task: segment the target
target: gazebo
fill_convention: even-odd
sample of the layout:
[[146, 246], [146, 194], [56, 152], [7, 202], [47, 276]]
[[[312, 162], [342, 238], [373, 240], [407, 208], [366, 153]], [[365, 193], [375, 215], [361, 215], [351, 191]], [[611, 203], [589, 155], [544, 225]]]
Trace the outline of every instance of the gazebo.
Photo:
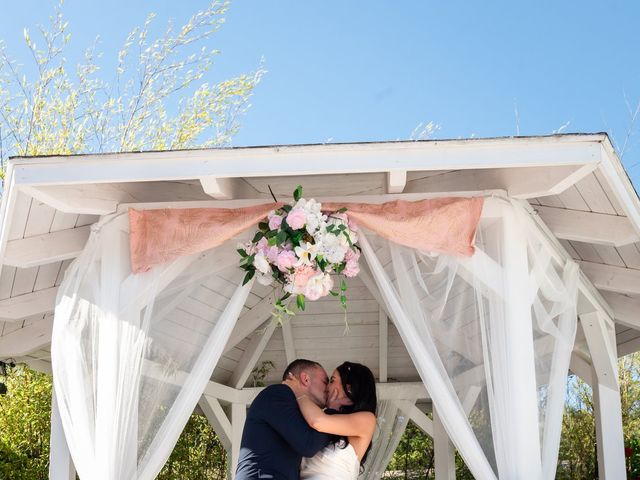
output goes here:
[[[556, 468], [566, 376], [569, 369], [593, 386], [600, 478], [619, 479], [626, 476], [616, 358], [640, 349], [640, 201], [605, 133], [530, 137], [302, 145], [13, 158], [8, 162], [0, 216], [0, 359], [13, 359], [54, 375], [50, 479], [86, 478], [155, 478], [197, 403], [223, 442], [234, 470], [247, 407], [260, 389], [254, 386], [254, 368], [272, 362], [264, 382], [277, 382], [286, 364], [297, 357], [315, 359], [330, 370], [346, 359], [370, 366], [378, 381], [379, 427], [363, 477], [380, 479], [409, 419], [434, 438], [436, 479], [455, 478], [454, 449], [458, 450], [476, 478], [554, 478]], [[347, 316], [333, 296], [307, 303], [305, 310], [279, 325], [272, 318], [275, 288], [250, 282], [244, 287], [235, 246], [273, 206], [272, 190], [277, 200], [286, 202], [297, 185], [304, 186], [304, 196], [362, 213], [360, 275], [349, 282]], [[216, 212], [230, 212], [238, 226], [230, 236], [216, 240], [217, 225], [205, 225], [197, 212]], [[167, 245], [177, 225], [185, 228], [182, 238], [205, 238], [200, 245]], [[410, 223], [412, 235], [399, 239]], [[384, 210], [387, 218], [366, 216]]]

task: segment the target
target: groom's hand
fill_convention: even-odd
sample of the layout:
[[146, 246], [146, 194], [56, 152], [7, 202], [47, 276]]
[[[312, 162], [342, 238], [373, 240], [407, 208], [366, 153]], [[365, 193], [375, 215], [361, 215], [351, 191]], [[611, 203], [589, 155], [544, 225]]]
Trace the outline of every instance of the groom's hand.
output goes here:
[[298, 397], [304, 394], [305, 393], [302, 388], [302, 386], [299, 380], [295, 377], [290, 375], [287, 379], [282, 382], [284, 384], [289, 386], [293, 391], [296, 397]]

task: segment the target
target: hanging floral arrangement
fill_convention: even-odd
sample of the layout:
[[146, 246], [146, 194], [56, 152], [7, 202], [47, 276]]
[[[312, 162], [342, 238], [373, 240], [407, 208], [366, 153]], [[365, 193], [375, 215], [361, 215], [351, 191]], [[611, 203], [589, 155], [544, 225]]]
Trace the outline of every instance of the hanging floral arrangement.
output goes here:
[[[344, 277], [355, 277], [359, 272], [360, 248], [357, 243], [357, 226], [349, 219], [345, 208], [326, 214], [322, 212], [322, 205], [313, 199], [307, 200], [302, 197], [302, 187], [298, 185], [293, 195], [295, 204], [286, 205], [270, 213], [266, 221], [259, 223], [257, 232], [251, 241], [237, 250], [241, 257], [240, 266], [246, 272], [243, 285], [254, 277], [262, 285], [280, 284], [282, 292], [275, 304], [274, 316], [280, 320], [286, 315], [295, 315], [289, 306], [294, 296], [298, 310], [304, 310], [306, 301], [314, 301], [329, 294], [338, 297], [346, 314], [347, 299], [346, 295], [347, 283]], [[338, 288], [334, 288], [334, 278], [343, 275]]]

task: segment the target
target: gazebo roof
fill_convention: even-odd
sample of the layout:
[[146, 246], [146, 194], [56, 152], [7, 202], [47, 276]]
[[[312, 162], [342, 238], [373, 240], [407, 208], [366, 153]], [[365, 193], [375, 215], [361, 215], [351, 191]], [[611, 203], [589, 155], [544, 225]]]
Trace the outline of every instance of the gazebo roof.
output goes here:
[[[322, 200], [348, 197], [353, 201], [380, 201], [391, 198], [416, 198], [431, 195], [462, 195], [502, 193], [528, 202], [532, 213], [559, 253], [576, 259], [582, 271], [582, 300], [606, 313], [615, 323], [619, 356], [640, 350], [640, 201], [606, 134], [554, 135], [553, 136], [278, 146], [13, 158], [9, 161], [1, 210], [0, 255], [0, 358], [15, 358], [43, 371], [50, 368], [49, 348], [56, 290], [68, 265], [82, 249], [98, 216], [126, 210], [130, 206], [149, 208], [172, 206], [236, 206], [271, 200], [270, 187], [279, 199], [289, 196], [297, 184], [303, 184], [305, 196]], [[370, 288], [358, 279], [349, 286], [349, 335], [344, 335], [344, 317], [336, 302], [320, 301], [310, 304], [294, 323], [263, 335], [271, 309], [270, 288], [255, 288], [212, 380], [231, 386], [244, 385], [255, 362], [270, 360], [276, 364], [266, 381], [274, 381], [291, 356], [311, 357], [333, 367], [336, 354], [370, 365], [377, 376], [404, 381], [418, 380], [418, 375], [393, 325], [389, 324]], [[232, 285], [220, 278], [202, 286], [195, 301], [185, 304], [182, 328], [197, 328], [198, 319]], [[579, 330], [571, 368], [587, 376], [590, 358]]]

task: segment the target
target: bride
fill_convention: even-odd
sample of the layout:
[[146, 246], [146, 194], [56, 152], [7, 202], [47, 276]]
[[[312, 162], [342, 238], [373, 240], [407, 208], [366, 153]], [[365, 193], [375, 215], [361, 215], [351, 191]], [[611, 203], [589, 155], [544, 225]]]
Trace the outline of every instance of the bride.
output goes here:
[[366, 366], [357, 363], [345, 362], [332, 373], [327, 389], [328, 397], [327, 404], [329, 408], [323, 410], [310, 398], [299, 389], [299, 380], [290, 377], [286, 382], [294, 391], [301, 411], [308, 424], [317, 431], [332, 434], [332, 442], [313, 457], [303, 459], [300, 474], [300, 480], [356, 480], [369, 452], [376, 424], [376, 391], [374, 375]]

